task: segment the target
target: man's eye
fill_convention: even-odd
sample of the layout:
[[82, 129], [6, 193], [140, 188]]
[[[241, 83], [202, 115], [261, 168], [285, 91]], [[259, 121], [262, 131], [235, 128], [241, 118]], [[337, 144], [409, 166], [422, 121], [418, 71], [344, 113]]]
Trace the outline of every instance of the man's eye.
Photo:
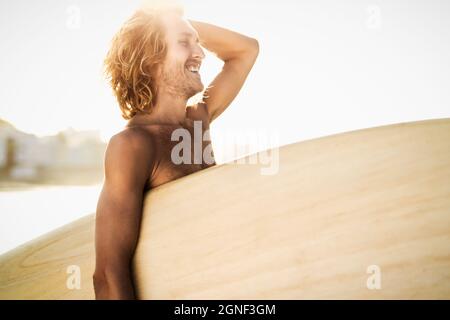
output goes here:
[[188, 41], [181, 41], [179, 42], [185, 46], [187, 46], [189, 44]]

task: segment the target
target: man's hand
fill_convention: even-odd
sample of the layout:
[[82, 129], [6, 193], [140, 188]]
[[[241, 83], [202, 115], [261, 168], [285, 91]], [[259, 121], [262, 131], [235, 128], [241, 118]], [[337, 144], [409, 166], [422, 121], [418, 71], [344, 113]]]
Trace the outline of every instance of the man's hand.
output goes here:
[[255, 62], [259, 52], [259, 44], [257, 40], [220, 27], [198, 21], [188, 20], [199, 34], [200, 44], [208, 50], [216, 54], [224, 63], [222, 70], [211, 83], [204, 92], [203, 101], [206, 104], [211, 123], [216, 118], [228, 107], [238, 94]]

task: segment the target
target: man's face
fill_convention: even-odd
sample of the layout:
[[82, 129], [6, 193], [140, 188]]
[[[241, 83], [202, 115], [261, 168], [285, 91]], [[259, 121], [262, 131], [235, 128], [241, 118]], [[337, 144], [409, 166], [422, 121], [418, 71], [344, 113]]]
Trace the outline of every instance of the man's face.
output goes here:
[[175, 14], [170, 14], [161, 18], [166, 29], [167, 56], [162, 66], [162, 73], [159, 82], [164, 91], [174, 96], [181, 97], [188, 99], [204, 89], [199, 72], [199, 67], [205, 56], [203, 51], [199, 43], [198, 33], [187, 20]]

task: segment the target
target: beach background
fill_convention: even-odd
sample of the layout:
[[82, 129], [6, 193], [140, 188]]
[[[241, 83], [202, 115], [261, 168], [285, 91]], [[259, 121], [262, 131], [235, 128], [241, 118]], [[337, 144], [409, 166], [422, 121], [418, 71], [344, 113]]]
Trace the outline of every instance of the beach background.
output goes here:
[[[450, 2], [445, 0], [347, 1], [318, 0], [244, 1], [185, 0], [180, 2], [185, 5], [186, 17], [219, 25], [256, 38], [260, 44], [259, 57], [243, 88], [231, 106], [211, 126], [211, 136], [217, 163], [221, 164], [249, 153], [276, 146], [352, 130], [403, 122], [450, 117]], [[125, 125], [116, 102], [102, 74], [102, 63], [112, 36], [143, 1], [122, 1], [52, 0], [40, 1], [18, 0], [11, 3], [0, 2], [0, 36], [2, 43], [0, 54], [0, 193], [0, 254], [36, 237], [94, 211], [103, 179], [102, 164], [104, 151], [109, 138]], [[201, 73], [205, 87], [220, 70], [222, 63], [212, 54], [207, 52]], [[247, 132], [258, 132], [273, 138], [266, 141], [244, 138]]]

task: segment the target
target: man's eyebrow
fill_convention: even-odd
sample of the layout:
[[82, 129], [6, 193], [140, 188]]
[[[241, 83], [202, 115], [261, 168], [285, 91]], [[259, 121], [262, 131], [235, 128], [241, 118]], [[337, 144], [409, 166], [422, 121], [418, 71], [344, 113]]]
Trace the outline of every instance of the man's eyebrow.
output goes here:
[[[180, 35], [182, 35], [190, 37], [194, 37], [194, 34], [193, 34], [189, 32], [181, 32]], [[199, 40], [196, 36], [196, 40], [199, 41]]]

